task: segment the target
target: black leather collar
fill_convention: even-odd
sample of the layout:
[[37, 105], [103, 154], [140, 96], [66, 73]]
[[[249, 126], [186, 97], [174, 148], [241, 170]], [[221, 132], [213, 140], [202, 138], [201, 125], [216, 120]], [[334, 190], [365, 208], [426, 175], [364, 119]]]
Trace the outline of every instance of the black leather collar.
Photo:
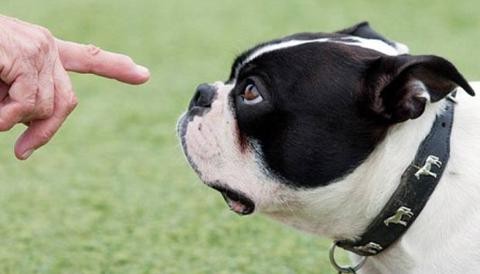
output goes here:
[[356, 241], [346, 240], [336, 241], [336, 245], [362, 256], [368, 256], [377, 255], [388, 248], [392, 244], [401, 237], [414, 221], [421, 212], [440, 180], [449, 159], [450, 145], [450, 138], [454, 115], [454, 99], [450, 97], [443, 113], [437, 116], [435, 121], [428, 135], [420, 145], [414, 160], [402, 175], [400, 184], [390, 199], [378, 215], [367, 228], [365, 232]]

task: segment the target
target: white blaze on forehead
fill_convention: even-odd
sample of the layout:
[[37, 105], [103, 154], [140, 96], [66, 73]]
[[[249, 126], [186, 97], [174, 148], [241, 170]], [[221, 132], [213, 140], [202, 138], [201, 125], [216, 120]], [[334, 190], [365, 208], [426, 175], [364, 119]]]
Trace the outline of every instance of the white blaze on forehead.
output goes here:
[[381, 40], [375, 39], [369, 39], [352, 36], [346, 36], [348, 37], [334, 38], [323, 38], [308, 40], [290, 40], [278, 43], [266, 45], [257, 49], [253, 52], [242, 62], [236, 67], [235, 72], [235, 78], [237, 77], [239, 72], [243, 66], [255, 59], [267, 53], [283, 49], [295, 47], [301, 45], [312, 43], [323, 43], [327, 42], [343, 44], [352, 46], [356, 46], [373, 50], [380, 52], [387, 55], [393, 56], [406, 53], [408, 52], [408, 48], [404, 44], [397, 43], [395, 47]]

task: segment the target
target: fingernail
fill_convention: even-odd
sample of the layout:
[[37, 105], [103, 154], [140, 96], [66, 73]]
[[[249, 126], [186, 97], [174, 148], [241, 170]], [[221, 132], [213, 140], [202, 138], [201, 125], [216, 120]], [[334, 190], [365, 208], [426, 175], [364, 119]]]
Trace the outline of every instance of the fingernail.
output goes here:
[[149, 69], [143, 66], [139, 65], [137, 65], [136, 68], [137, 73], [141, 74], [142, 75], [148, 76], [150, 74]]
[[24, 153], [21, 155], [21, 158], [25, 160], [26, 159], [27, 159], [33, 154], [34, 150], [35, 149], [31, 149], [29, 150], [28, 150]]

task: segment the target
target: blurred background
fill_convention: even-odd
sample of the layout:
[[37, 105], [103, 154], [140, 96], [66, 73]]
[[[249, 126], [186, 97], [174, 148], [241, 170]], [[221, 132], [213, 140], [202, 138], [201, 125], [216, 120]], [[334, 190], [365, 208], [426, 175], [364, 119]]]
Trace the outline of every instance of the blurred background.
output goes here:
[[103, 79], [72, 74], [80, 105], [51, 143], [38, 151], [26, 162], [16, 161], [13, 155], [13, 143], [23, 129], [20, 125], [11, 132], [0, 133], [0, 273], [293, 273], [334, 273], [327, 260], [328, 240], [298, 232], [260, 216], [240, 217], [230, 212], [219, 195], [201, 184], [185, 162], [175, 135], [176, 119], [185, 108], [197, 84], [227, 78], [230, 64], [236, 54], [258, 42], [301, 31], [336, 31], [363, 20], [369, 20], [373, 28], [387, 37], [408, 44], [413, 54], [436, 54], [450, 59], [469, 80], [480, 80], [480, 63], [478, 59], [480, 36], [479, 2], [475, 0], [465, 1], [348, 1], [249, 1], [227, 0], [208, 1], [178, 0], [75, 0], [2, 0], [0, 13], [45, 26], [60, 38], [86, 43], [93, 43], [103, 48], [128, 54], [151, 69], [153, 79], [145, 86], [133, 87]]

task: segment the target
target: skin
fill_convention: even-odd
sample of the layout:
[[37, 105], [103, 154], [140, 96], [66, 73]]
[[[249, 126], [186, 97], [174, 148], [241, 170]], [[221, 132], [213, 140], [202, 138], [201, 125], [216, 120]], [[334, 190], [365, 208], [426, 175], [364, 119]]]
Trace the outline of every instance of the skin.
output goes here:
[[27, 23], [10, 17], [0, 16], [0, 131], [8, 131], [17, 124], [22, 123], [28, 127], [16, 141], [14, 151], [17, 158], [24, 161], [37, 149], [49, 141], [76, 106], [78, 102], [69, 77], [67, 71], [93, 74], [113, 79], [130, 84], [141, 84], [147, 81], [150, 76], [148, 69], [138, 65], [129, 57], [125, 55], [109, 52], [92, 45], [84, 45], [57, 39], [45, 28]]

